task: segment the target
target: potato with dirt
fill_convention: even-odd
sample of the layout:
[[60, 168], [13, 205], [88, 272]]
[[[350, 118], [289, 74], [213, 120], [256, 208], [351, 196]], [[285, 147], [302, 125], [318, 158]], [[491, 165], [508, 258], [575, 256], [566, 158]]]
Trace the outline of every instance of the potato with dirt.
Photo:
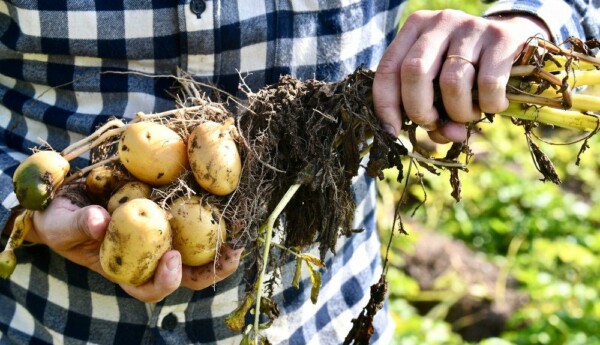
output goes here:
[[223, 124], [212, 121], [207, 121], [197, 126], [190, 135], [187, 146], [190, 165], [195, 178], [199, 185], [210, 193], [220, 196], [228, 195], [236, 189], [239, 183], [241, 172], [241, 158], [237, 148], [235, 140], [238, 136], [236, 128], [233, 123], [233, 118], [229, 118]]
[[118, 147], [118, 153], [120, 161], [130, 173], [138, 179], [153, 186], [164, 186], [176, 180], [185, 170], [188, 166], [188, 160], [186, 152], [186, 145], [181, 136], [167, 126], [157, 123], [145, 121], [132, 124], [123, 132]]
[[108, 166], [99, 166], [92, 169], [88, 174], [86, 178], [86, 190], [90, 196], [97, 200], [106, 202], [106, 201], [115, 190], [122, 182], [124, 177], [122, 173], [116, 169]]
[[107, 211], [111, 214], [120, 206], [129, 201], [134, 199], [143, 198], [150, 198], [152, 191], [152, 187], [145, 183], [138, 181], [132, 181], [126, 183], [120, 187], [115, 192], [108, 201], [107, 206]]
[[159, 205], [148, 199], [139, 198], [128, 201], [116, 209], [113, 213], [104, 239], [100, 249], [100, 261], [102, 268], [108, 277], [115, 282], [135, 286], [142, 284], [152, 277], [160, 259], [171, 247], [171, 227], [168, 220], [168, 215]]
[[216, 207], [205, 202], [199, 196], [181, 197], [174, 201], [170, 208], [171, 217], [170, 222], [173, 233], [173, 248], [180, 252], [184, 264], [192, 266], [199, 266], [212, 262], [226, 237], [226, 225], [220, 213]]
[[16, 196], [21, 206], [30, 210], [43, 210], [47, 205], [51, 199], [54, 192], [63, 182], [66, 175], [70, 169], [70, 163], [57, 152], [53, 151], [38, 151], [25, 159], [16, 169], [13, 176], [13, 185]]

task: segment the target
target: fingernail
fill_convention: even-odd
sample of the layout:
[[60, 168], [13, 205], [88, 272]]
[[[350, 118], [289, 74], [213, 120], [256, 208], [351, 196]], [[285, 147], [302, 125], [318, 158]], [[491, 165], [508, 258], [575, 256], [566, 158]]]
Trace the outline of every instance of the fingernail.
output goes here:
[[179, 268], [181, 264], [180, 256], [176, 254], [175, 254], [169, 259], [168, 259], [166, 264], [168, 269], [173, 272], [178, 271]]
[[394, 136], [396, 136], [397, 135], [396, 131], [394, 127], [388, 124], [383, 124], [382, 127], [386, 132]]

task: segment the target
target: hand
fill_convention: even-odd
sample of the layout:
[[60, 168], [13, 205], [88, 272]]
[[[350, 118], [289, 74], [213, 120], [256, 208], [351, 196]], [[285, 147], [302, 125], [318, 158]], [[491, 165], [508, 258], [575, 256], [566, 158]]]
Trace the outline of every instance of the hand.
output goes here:
[[[34, 228], [29, 233], [26, 240], [47, 245], [58, 254], [73, 262], [86, 267], [106, 277], [99, 260], [99, 250], [110, 219], [108, 212], [100, 206], [94, 205], [81, 207], [64, 197], [56, 197], [44, 211], [34, 213]], [[224, 279], [235, 271], [239, 264], [241, 250], [233, 250], [224, 245], [218, 262], [199, 267], [182, 266], [180, 253], [175, 250], [170, 250], [163, 255], [152, 279], [144, 284], [137, 286], [120, 285], [126, 293], [143, 302], [157, 302], [163, 299], [173, 292], [181, 285], [198, 290], [204, 288]], [[217, 268], [215, 274], [213, 268]]]
[[[384, 54], [376, 71], [373, 87], [373, 99], [376, 113], [383, 127], [397, 136], [401, 128], [401, 105], [410, 120], [426, 129], [431, 139], [439, 143], [465, 141], [467, 135], [465, 123], [481, 119], [481, 113], [496, 113], [505, 110], [508, 106], [505, 90], [514, 59], [521, 51], [528, 38], [538, 35], [545, 38], [549, 36], [545, 25], [535, 17], [514, 15], [489, 18], [475, 17], [456, 10], [418, 11], [410, 16]], [[442, 101], [450, 121], [442, 124], [437, 109], [433, 106], [434, 98], [433, 80], [439, 77]], [[474, 102], [471, 93], [476, 84], [478, 91], [478, 102]], [[465, 58], [446, 58], [451, 55]]]

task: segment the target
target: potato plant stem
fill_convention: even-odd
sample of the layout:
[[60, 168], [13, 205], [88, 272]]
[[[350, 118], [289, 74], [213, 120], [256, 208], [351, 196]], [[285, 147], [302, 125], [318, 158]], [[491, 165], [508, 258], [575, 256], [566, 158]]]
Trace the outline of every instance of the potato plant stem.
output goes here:
[[113, 157], [103, 160], [91, 165], [85, 167], [73, 174], [68, 177], [63, 181], [62, 185], [66, 185], [71, 182], [83, 176], [88, 172], [99, 166], [103, 166], [109, 163], [118, 161], [120, 157], [116, 156], [113, 156]]
[[564, 128], [574, 129], [588, 131], [594, 131], [600, 124], [600, 119], [598, 116], [585, 114], [578, 111], [557, 109], [550, 107], [534, 107], [532, 106], [524, 108], [521, 104], [511, 102], [506, 110], [498, 114], [508, 116], [524, 120], [529, 120]]
[[203, 110], [207, 110], [218, 113], [224, 113], [223, 109], [213, 106], [209, 104], [204, 104], [200, 105], [187, 107], [183, 107], [175, 109], [169, 110], [163, 112], [151, 114], [146, 114], [142, 112], [138, 112], [135, 119], [131, 122], [137, 122], [143, 120], [147, 120], [160, 118], [170, 116], [181, 114], [188, 112]]
[[255, 344], [260, 344], [259, 339], [260, 308], [263, 290], [264, 280], [266, 273], [271, 245], [273, 229], [275, 222], [281, 213], [300, 187], [302, 184], [295, 184], [290, 186], [275, 208], [271, 213], [264, 224], [260, 227], [259, 232], [265, 231], [264, 247], [263, 251], [262, 266], [256, 285], [256, 298], [254, 326]]
[[[575, 87], [595, 85], [600, 85], [600, 70], [577, 70], [570, 73], [567, 81], [571, 87]], [[565, 77], [565, 73], [563, 72], [556, 75], [557, 77], [561, 78], [561, 79]]]
[[126, 125], [120, 120], [115, 119], [106, 123], [95, 131], [90, 135], [81, 140], [77, 141], [66, 148], [61, 152], [61, 155], [65, 156], [77, 149], [93, 140], [95, 138], [101, 135], [105, 132], [110, 128], [115, 127], [122, 127]]
[[63, 157], [67, 160], [71, 160], [88, 151], [92, 149], [106, 141], [110, 137], [119, 135], [130, 125], [125, 125], [118, 128], [114, 128], [106, 131], [97, 138], [91, 142], [87, 143], [87, 144], [76, 149], [67, 154], [64, 154]]
[[[549, 72], [557, 72], [564, 71], [567, 63], [567, 58], [563, 56], [558, 55], [553, 55], [553, 60], [555, 61], [549, 60], [545, 62], [542, 68]], [[574, 68], [580, 70], [591, 70], [595, 69], [595, 64], [585, 61], [573, 61], [572, 63]], [[560, 65], [556, 64], [557, 61]]]
[[[280, 249], [298, 258], [300, 257], [300, 254], [284, 246], [279, 243], [271, 241], [271, 245]], [[264, 244], [266, 240], [261, 237], [258, 237], [257, 240], [262, 243]]]

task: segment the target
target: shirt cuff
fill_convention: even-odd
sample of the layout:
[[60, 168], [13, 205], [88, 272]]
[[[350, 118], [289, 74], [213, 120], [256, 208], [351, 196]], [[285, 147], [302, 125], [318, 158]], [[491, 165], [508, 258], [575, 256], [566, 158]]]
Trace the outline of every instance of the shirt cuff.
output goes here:
[[484, 14], [484, 16], [499, 15], [509, 13], [522, 13], [534, 16], [538, 18], [544, 22], [549, 30], [554, 43], [561, 44], [568, 38], [572, 36], [582, 38], [586, 36], [580, 23], [581, 19], [574, 9], [565, 2], [561, 0], [528, 1], [526, 0], [500, 0], [490, 7]]

